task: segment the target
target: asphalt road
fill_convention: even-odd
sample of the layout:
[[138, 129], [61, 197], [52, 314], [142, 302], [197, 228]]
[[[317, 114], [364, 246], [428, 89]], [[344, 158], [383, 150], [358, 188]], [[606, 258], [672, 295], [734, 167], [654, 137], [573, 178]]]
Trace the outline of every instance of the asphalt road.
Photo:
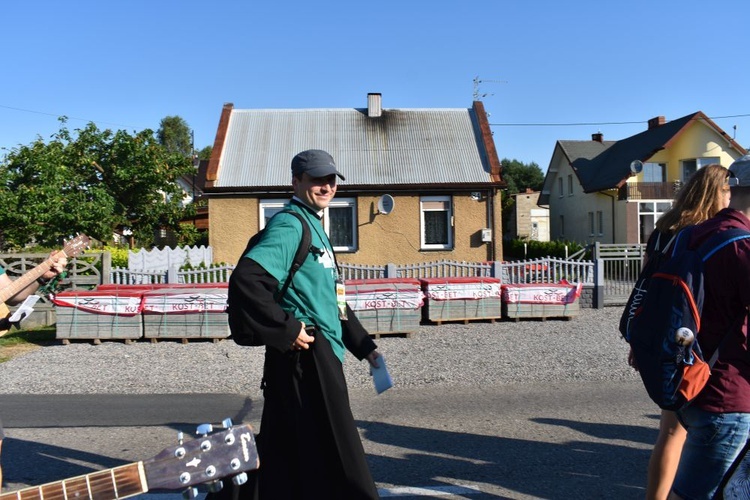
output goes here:
[[[496, 385], [457, 389], [422, 388], [416, 389], [394, 388], [379, 396], [368, 390], [352, 391], [351, 400], [374, 476], [383, 498], [555, 499], [583, 498], [632, 499], [643, 498], [647, 461], [658, 427], [658, 413], [638, 382], [585, 382], [581, 383]], [[6, 491], [59, 480], [148, 458], [175, 444], [177, 431], [193, 434], [197, 423], [217, 422], [226, 417], [258, 426], [262, 402], [231, 394], [187, 394], [173, 395], [0, 395], [0, 406], [7, 436], [2, 453]]]

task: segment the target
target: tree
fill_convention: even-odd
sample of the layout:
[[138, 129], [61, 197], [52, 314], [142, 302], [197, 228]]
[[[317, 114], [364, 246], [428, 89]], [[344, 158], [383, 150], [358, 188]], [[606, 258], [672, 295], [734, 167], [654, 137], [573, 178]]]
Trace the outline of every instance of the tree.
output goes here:
[[512, 195], [525, 191], [527, 188], [533, 191], [540, 191], [544, 182], [544, 175], [537, 163], [533, 162], [528, 164], [525, 164], [515, 159], [511, 160], [504, 158], [501, 163], [503, 167], [502, 172], [502, 177], [507, 185], [506, 195], [502, 201], [502, 207], [503, 227], [508, 228], [515, 203], [515, 199]]
[[209, 160], [211, 156], [212, 152], [212, 146], [207, 146], [197, 152], [197, 156], [199, 160]]
[[177, 153], [187, 157], [192, 157], [193, 153], [193, 146], [192, 133], [190, 128], [185, 120], [178, 116], [167, 116], [161, 120], [157, 134], [158, 142], [171, 153]]
[[148, 129], [132, 135], [124, 131], [99, 130], [92, 122], [71, 134], [62, 118], [63, 126], [47, 144], [40, 138], [31, 144], [12, 149], [0, 165], [0, 240], [5, 248], [21, 248], [30, 243], [57, 247], [62, 238], [81, 232], [102, 241], [110, 241], [114, 233], [129, 229], [140, 244], [151, 245], [155, 229], [170, 228], [180, 235], [190, 234], [180, 224], [181, 219], [192, 216], [191, 207], [182, 207], [183, 193], [176, 181], [181, 175], [190, 175], [195, 171], [190, 158], [168, 151], [157, 142], [154, 132]]
[[534, 191], [541, 190], [544, 180], [544, 175], [537, 163], [533, 162], [528, 164], [525, 164], [515, 159], [511, 160], [504, 158], [502, 161], [502, 176], [507, 184], [509, 194], [515, 194], [524, 191], [528, 188]]

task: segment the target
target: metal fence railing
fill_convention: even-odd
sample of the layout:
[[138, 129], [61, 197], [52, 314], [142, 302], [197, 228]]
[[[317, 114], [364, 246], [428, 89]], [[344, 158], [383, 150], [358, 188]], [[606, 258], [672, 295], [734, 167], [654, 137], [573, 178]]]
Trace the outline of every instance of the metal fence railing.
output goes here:
[[[341, 270], [345, 280], [394, 278], [411, 278], [416, 279], [450, 277], [498, 277], [504, 283], [512, 284], [527, 283], [557, 283], [563, 280], [573, 283], [581, 283], [585, 286], [595, 284], [595, 267], [592, 261], [573, 261], [548, 257], [546, 258], [513, 262], [492, 262], [472, 263], [446, 260], [414, 264], [397, 265], [393, 264], [379, 265], [341, 264]], [[228, 282], [234, 265], [225, 264], [198, 269], [180, 270], [175, 267], [166, 272], [162, 271], [131, 271], [125, 268], [113, 268], [110, 274], [110, 282], [120, 284], [198, 283], [207, 283]]]
[[596, 243], [593, 248], [593, 258], [601, 261], [604, 292], [603, 290], [604, 305], [625, 305], [640, 272], [643, 258], [645, 254], [645, 245], [639, 244], [606, 244]]
[[581, 283], [585, 286], [595, 284], [595, 263], [591, 261], [573, 261], [547, 257], [539, 259], [511, 262], [505, 262], [501, 263], [502, 273], [501, 277], [503, 283], [511, 284], [534, 283], [558, 283], [564, 280], [570, 283]]

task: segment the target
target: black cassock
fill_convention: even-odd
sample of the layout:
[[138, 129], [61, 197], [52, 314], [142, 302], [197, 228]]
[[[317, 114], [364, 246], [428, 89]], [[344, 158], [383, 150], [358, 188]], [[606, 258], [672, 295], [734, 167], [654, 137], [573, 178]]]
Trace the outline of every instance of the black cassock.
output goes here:
[[[245, 485], [237, 488], [226, 479], [224, 490], [206, 497], [213, 500], [278, 499], [373, 499], [378, 497], [352, 413], [342, 366], [324, 335], [317, 334], [309, 350], [292, 352], [289, 348], [299, 332], [299, 323], [272, 299], [278, 282], [253, 260], [243, 258], [233, 272], [229, 287], [229, 307], [236, 315], [240, 307], [242, 319], [255, 331], [266, 346], [263, 383], [264, 403], [260, 432], [257, 438], [260, 467]], [[344, 344], [360, 361], [377, 347], [349, 308], [347, 309], [349, 320], [342, 322]]]

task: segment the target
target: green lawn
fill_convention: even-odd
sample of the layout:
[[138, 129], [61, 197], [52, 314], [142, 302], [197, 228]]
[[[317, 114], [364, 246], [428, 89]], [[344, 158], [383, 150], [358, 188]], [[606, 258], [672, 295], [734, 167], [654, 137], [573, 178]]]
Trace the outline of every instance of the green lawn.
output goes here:
[[38, 346], [48, 345], [55, 340], [55, 326], [47, 326], [45, 327], [30, 329], [15, 329], [0, 338], [0, 363], [8, 361], [15, 353]]

